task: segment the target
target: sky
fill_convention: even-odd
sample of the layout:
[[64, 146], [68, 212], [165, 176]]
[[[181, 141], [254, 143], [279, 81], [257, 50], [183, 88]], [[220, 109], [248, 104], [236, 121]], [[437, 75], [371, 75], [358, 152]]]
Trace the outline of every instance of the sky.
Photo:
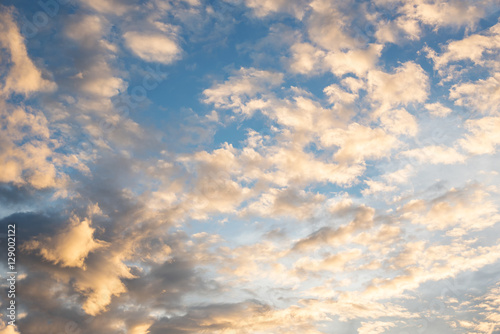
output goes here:
[[[80, 0], [3, 0], [0, 6], [0, 189], [1, 305], [0, 334], [189, 334], [259, 334], [500, 333], [500, 77], [500, 3], [495, 0]], [[16, 224], [16, 326], [8, 325], [7, 228]]]

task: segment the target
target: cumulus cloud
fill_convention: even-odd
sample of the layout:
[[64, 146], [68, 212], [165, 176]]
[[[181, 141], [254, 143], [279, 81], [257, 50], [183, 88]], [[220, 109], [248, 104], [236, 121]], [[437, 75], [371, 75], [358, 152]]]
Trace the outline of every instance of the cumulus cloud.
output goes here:
[[325, 55], [325, 52], [321, 50], [316, 48], [312, 45], [308, 43], [296, 43], [291, 46], [290, 50], [292, 54], [292, 57], [290, 61], [290, 69], [295, 72], [303, 74], [314, 74], [320, 72], [322, 65], [322, 61]]
[[431, 103], [425, 104], [425, 107], [431, 114], [432, 115], [436, 117], [445, 117], [451, 113], [452, 113], [452, 109], [449, 108], [445, 106], [438, 102], [434, 102], [436, 103]]
[[498, 130], [500, 126], [500, 117], [485, 117], [474, 120], [468, 120], [466, 123], [466, 127], [470, 133], [463, 138], [459, 140], [460, 145], [472, 154], [494, 154], [496, 151], [496, 146], [500, 144], [500, 139]]
[[57, 85], [46, 77], [47, 73], [45, 73], [45, 78], [42, 72], [33, 62], [28, 55], [24, 39], [12, 17], [13, 13], [13, 9], [2, 7], [2, 12], [0, 15], [0, 43], [4, 55], [8, 57], [8, 66], [3, 67], [2, 74], [4, 83], [1, 87], [1, 90], [4, 95], [8, 95], [12, 93], [18, 93], [28, 95], [34, 92], [44, 92], [56, 90]]
[[383, 130], [379, 128], [374, 129], [355, 123], [349, 125], [347, 129], [335, 129], [324, 133], [320, 139], [323, 146], [332, 146], [334, 145], [339, 147], [338, 151], [334, 154], [335, 159], [341, 162], [361, 162], [367, 159], [380, 159], [389, 155], [392, 149], [398, 146], [398, 140], [393, 136], [388, 134]]
[[[320, 334], [337, 330], [377, 333], [416, 329], [429, 303], [414, 296], [441, 296], [441, 285], [470, 273], [469, 287], [474, 293], [442, 301], [447, 306], [428, 329], [445, 333], [462, 329], [487, 333], [497, 319], [497, 288], [483, 282], [499, 275], [494, 271], [500, 259], [498, 243], [498, 173], [494, 170], [498, 140], [498, 24], [479, 33], [475, 28], [491, 25], [493, 2], [411, 0], [346, 1], [231, 0], [211, 3], [194, 0], [145, 1], [83, 0], [59, 11], [33, 39], [24, 41], [14, 21], [26, 14], [30, 20], [32, 11], [19, 4], [20, 14], [0, 14], [0, 42], [3, 86], [0, 102], [0, 169], [1, 225], [17, 222], [22, 260], [19, 297], [24, 312], [19, 319], [20, 332], [47, 333], [70, 329], [87, 333], [301, 333]], [[127, 104], [127, 87], [144, 86], [143, 75], [163, 63], [172, 75], [161, 74], [162, 88], [135, 106], [145, 113], [118, 113], [116, 99]], [[430, 126], [442, 127], [445, 135], [431, 137], [436, 143], [426, 144]], [[103, 118], [115, 127], [108, 132], [97, 122]], [[422, 51], [433, 61], [436, 72], [429, 71]], [[443, 45], [437, 53], [421, 45]], [[191, 116], [177, 116], [189, 108]], [[49, 41], [57, 47], [42, 48]]]
[[107, 246], [104, 242], [93, 238], [95, 229], [91, 227], [88, 219], [80, 220], [77, 216], [71, 217], [67, 226], [55, 236], [49, 236], [30, 241], [23, 245], [25, 250], [38, 252], [43, 258], [56, 264], [60, 264], [64, 267], [77, 267], [85, 269], [85, 260], [89, 253], [93, 252], [98, 249]]
[[500, 46], [500, 42], [498, 37], [500, 33], [500, 22], [482, 33], [474, 34], [462, 39], [449, 42], [444, 48], [444, 52], [439, 55], [428, 49], [429, 53], [429, 56], [434, 62], [435, 67], [439, 69], [445, 66], [451, 62], [469, 60], [479, 65], [486, 65], [487, 54], [496, 54]]
[[411, 164], [407, 164], [406, 166], [393, 172], [386, 173], [379, 178], [382, 180], [376, 180], [368, 179], [363, 182], [369, 187], [362, 190], [362, 194], [365, 196], [381, 192], [391, 192], [397, 190], [399, 185], [404, 185], [410, 181], [410, 177], [414, 174], [414, 169]]
[[376, 36], [378, 42], [383, 43], [399, 43], [406, 38], [406, 39], [413, 40], [419, 39], [421, 34], [421, 29], [418, 20], [407, 17], [401, 16], [393, 20], [382, 20], [377, 23], [377, 29], [375, 33], [375, 38]]
[[500, 90], [498, 89], [500, 81], [500, 73], [495, 73], [494, 75], [486, 79], [481, 79], [475, 82], [462, 83], [453, 85], [450, 91], [450, 98], [455, 101], [455, 104], [461, 106], [467, 106], [486, 114], [498, 114], [500, 111]]
[[126, 45], [135, 55], [144, 60], [150, 62], [156, 62], [165, 64], [169, 64], [179, 59], [182, 51], [174, 38], [159, 33], [143, 32], [129, 31], [123, 35]]
[[[373, 100], [386, 105], [396, 105], [401, 104], [405, 105], [412, 102], [425, 102], [427, 98], [429, 89], [429, 81], [428, 76], [421, 66], [411, 61], [403, 64], [395, 69], [393, 73], [386, 73], [382, 71], [371, 71], [368, 75], [369, 91]], [[411, 90], [407, 89], [411, 86]]]
[[[18, 106], [17, 108], [7, 105], [3, 105], [3, 109], [0, 113], [1, 117], [0, 122], [4, 130], [0, 137], [1, 146], [0, 153], [0, 166], [2, 166], [3, 172], [0, 176], [0, 181], [17, 185], [22, 185], [26, 184], [38, 189], [57, 187], [63, 187], [66, 182], [66, 178], [64, 173], [58, 172], [58, 168], [64, 160], [62, 156], [54, 151], [54, 147], [60, 146], [57, 140], [51, 139], [51, 131], [47, 120], [45, 116], [42, 112], [34, 110], [24, 110]], [[79, 166], [78, 158], [73, 161]], [[79, 167], [84, 169], [84, 165]]]
[[403, 135], [415, 136], [418, 131], [418, 124], [416, 118], [411, 114], [404, 109], [398, 109], [384, 110], [382, 109], [376, 113], [379, 117], [381, 123], [385, 130], [389, 132], [393, 133], [397, 135]]
[[253, 68], [242, 68], [232, 75], [223, 83], [218, 84], [213, 87], [202, 91], [205, 97], [204, 102], [213, 104], [219, 108], [230, 108], [243, 113], [250, 114], [256, 109], [265, 105], [265, 101], [252, 99], [259, 94], [266, 93], [269, 88], [277, 86], [281, 84], [283, 80], [283, 74], [279, 73], [260, 70]]
[[312, 9], [312, 13], [308, 20], [308, 29], [307, 31], [310, 39], [325, 50], [336, 51], [343, 49], [353, 49], [362, 45], [358, 40], [351, 35], [347, 24], [349, 17], [348, 13], [343, 12], [336, 3], [325, 1], [313, 1], [310, 5]]
[[249, 8], [251, 8], [256, 16], [261, 17], [276, 13], [287, 13], [292, 15], [299, 19], [302, 18], [307, 8], [307, 1], [301, 0], [294, 0], [290, 1], [280, 0], [244, 0], [245, 5]]
[[486, 15], [486, 11], [490, 8], [490, 1], [481, 1], [470, 3], [472, 2], [461, 0], [448, 1], [434, 0], [411, 0], [413, 1], [403, 2], [402, 11], [410, 17], [417, 19], [423, 23], [437, 27], [448, 26], [460, 26], [465, 25], [472, 26], [476, 24], [482, 17]]
[[330, 52], [325, 57], [325, 66], [330, 69], [332, 73], [340, 77], [341, 76], [348, 73], [353, 73], [360, 77], [364, 77], [370, 70], [374, 70], [382, 50], [383, 46], [379, 44], [370, 44], [367, 48], [350, 50], [346, 52]]
[[0, 334], [15, 334], [19, 333], [19, 332], [16, 326], [11, 326], [7, 324], [2, 320], [0, 322]]

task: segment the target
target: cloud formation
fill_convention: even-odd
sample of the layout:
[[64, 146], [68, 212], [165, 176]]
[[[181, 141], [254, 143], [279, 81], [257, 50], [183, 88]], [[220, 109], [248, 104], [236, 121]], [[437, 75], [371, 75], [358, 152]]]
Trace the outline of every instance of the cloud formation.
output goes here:
[[[0, 333], [150, 333], [348, 333], [457, 332], [494, 333], [499, 320], [498, 305], [500, 205], [498, 163], [500, 117], [498, 4], [489, 0], [410, 0], [336, 1], [230, 0], [215, 2], [200, 0], [105, 0], [26, 2], [7, 0], [0, 11], [0, 227], [17, 224], [17, 328], [6, 324], [7, 294], [1, 294]], [[26, 34], [27, 27], [37, 27], [35, 34]]]

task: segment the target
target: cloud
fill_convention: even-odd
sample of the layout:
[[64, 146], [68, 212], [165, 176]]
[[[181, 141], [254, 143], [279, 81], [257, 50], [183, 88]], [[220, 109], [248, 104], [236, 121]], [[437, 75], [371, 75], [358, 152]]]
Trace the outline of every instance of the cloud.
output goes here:
[[128, 267], [122, 263], [122, 256], [118, 254], [108, 253], [97, 260], [101, 262], [94, 265], [89, 265], [85, 271], [79, 273], [74, 282], [74, 288], [86, 297], [85, 301], [82, 303], [82, 307], [86, 314], [91, 315], [96, 315], [106, 311], [106, 307], [111, 303], [111, 298], [126, 292], [127, 290], [120, 278], [134, 278]]
[[[4, 171], [0, 176], [0, 182], [11, 183], [17, 186], [26, 184], [38, 189], [57, 187], [62, 189], [66, 182], [66, 175], [58, 171], [58, 167], [64, 161], [62, 156], [53, 150], [61, 144], [57, 140], [51, 139], [51, 132], [48, 121], [42, 112], [34, 110], [26, 110], [8, 105], [3, 105], [0, 122], [4, 130], [0, 137], [1, 146], [0, 153], [0, 165]], [[77, 158], [73, 163], [83, 169]]]
[[308, 17], [307, 24], [307, 30], [310, 40], [312, 41], [325, 50], [336, 51], [344, 49], [354, 49], [362, 45], [357, 39], [350, 35], [347, 23], [350, 17], [349, 13], [342, 12], [336, 3], [325, 1], [313, 1], [310, 5], [312, 9], [311, 15]]
[[47, 236], [33, 240], [24, 244], [23, 248], [28, 251], [37, 251], [43, 258], [56, 264], [60, 264], [64, 267], [77, 267], [85, 269], [85, 260], [90, 253], [98, 249], [106, 246], [105, 242], [93, 238], [95, 229], [90, 226], [90, 222], [86, 219], [82, 220], [75, 216], [73, 216], [66, 227], [55, 236]]
[[481, 79], [475, 82], [462, 83], [453, 85], [450, 91], [450, 99], [455, 100], [455, 104], [461, 106], [467, 106], [486, 114], [490, 114], [494, 115], [500, 113], [500, 92], [499, 88], [500, 80], [500, 73], [495, 73], [494, 75], [486, 79]]
[[343, 272], [347, 271], [346, 266], [350, 261], [358, 260], [362, 258], [362, 251], [358, 249], [351, 250], [330, 255], [320, 260], [314, 259], [309, 258], [311, 257], [303, 257], [298, 260], [294, 263], [295, 270], [299, 272], [299, 276], [302, 271], [310, 272], [309, 271], [315, 272], [322, 271], [337, 272], [341, 271]]
[[15, 334], [19, 333], [19, 332], [16, 326], [12, 326], [7, 324], [2, 320], [0, 320], [0, 334]]
[[320, 139], [322, 144], [327, 147], [334, 146], [340, 147], [333, 157], [340, 162], [361, 162], [367, 159], [380, 159], [389, 155], [392, 149], [399, 145], [398, 140], [393, 136], [388, 134], [380, 128], [371, 128], [355, 123], [351, 123], [346, 130], [340, 129], [325, 131]]
[[302, 18], [306, 10], [307, 5], [307, 1], [303, 0], [294, 0], [290, 1], [282, 0], [244, 0], [246, 6], [252, 9], [254, 13], [257, 17], [264, 17], [276, 13], [286, 13], [290, 14], [294, 16], [298, 19]]
[[[480, 1], [465, 7], [465, 1], [424, 0], [336, 1], [229, 0], [225, 2], [178, 0], [140, 2], [82, 0], [68, 8], [62, 8], [35, 37], [17, 44], [0, 35], [3, 80], [9, 78], [17, 50], [35, 76], [21, 89], [19, 72], [0, 100], [0, 199], [1, 225], [17, 223], [20, 248], [19, 302], [24, 306], [18, 329], [24, 333], [49, 333], [73, 329], [85, 333], [235, 333], [318, 334], [332, 331], [370, 333], [412, 331], [434, 314], [428, 330], [443, 333], [458, 330], [485, 332], [499, 319], [495, 311], [497, 289], [485, 283], [498, 277], [498, 173], [494, 170], [498, 140], [496, 28], [475, 34], [476, 25], [491, 25], [493, 4]], [[128, 107], [145, 113], [121, 113], [115, 102], [128, 99], [127, 86], [139, 85], [149, 67], [166, 64], [172, 75], [160, 74], [167, 90], [152, 93], [142, 102]], [[19, 4], [19, 13], [0, 16], [2, 36], [16, 36], [14, 19], [33, 16], [32, 8]], [[443, 300], [442, 287], [466, 276], [474, 277], [465, 287], [462, 301]], [[438, 73], [429, 71], [420, 51], [423, 45], [444, 45], [440, 54], [427, 50]], [[437, 143], [422, 145], [431, 129], [447, 125]], [[432, 297], [447, 306], [440, 313], [426, 307], [436, 304]], [[445, 17], [445, 11], [471, 14], [467, 17]], [[460, 106], [468, 109], [471, 118], [464, 122]], [[108, 131], [98, 121], [107, 120], [114, 127]], [[46, 89], [51, 81], [57, 82], [57, 90]], [[189, 116], [176, 116], [192, 109]]]
[[381, 109], [381, 110], [375, 113], [375, 114], [379, 116], [380, 121], [384, 129], [389, 132], [398, 135], [404, 135], [413, 136], [417, 135], [418, 131], [418, 124], [416, 118], [411, 114], [404, 109], [395, 109], [385, 110]]
[[365, 180], [364, 182], [368, 187], [369, 188], [363, 190], [362, 193], [365, 196], [380, 192], [390, 192], [396, 190], [397, 188], [396, 186], [390, 185], [387, 184], [379, 181], [369, 180]]
[[182, 52], [182, 50], [173, 38], [159, 33], [130, 31], [123, 35], [127, 47], [137, 56], [143, 60], [150, 62], [156, 62], [165, 64], [169, 64], [179, 59]]
[[[479, 315], [471, 319], [469, 318], [471, 321], [464, 320], [459, 322], [459, 326], [469, 331], [473, 330], [479, 333], [492, 333], [496, 328], [500, 319], [499, 307], [500, 303], [499, 297], [500, 291], [500, 284], [496, 283], [489, 287], [485, 293], [470, 300], [462, 301], [458, 307], [462, 311], [468, 313], [473, 313], [470, 311], [480, 311]], [[472, 304], [474, 310], [470, 309], [467, 304]]]
[[405, 39], [414, 40], [418, 40], [421, 36], [422, 32], [418, 20], [414, 19], [405, 16], [401, 16], [393, 20], [382, 20], [375, 22], [377, 29], [375, 33], [375, 38], [376, 36], [378, 42], [383, 44], [388, 43], [393, 43], [397, 44], [401, 43]]
[[109, 24], [104, 18], [96, 15], [82, 15], [78, 16], [75, 16], [73, 21], [69, 23], [64, 33], [70, 38], [81, 43], [81, 46], [85, 48], [93, 48], [100, 45], [110, 47], [110, 44], [106, 44], [106, 41], [102, 39], [104, 32]]
[[251, 100], [257, 95], [263, 93], [267, 93], [268, 89], [274, 87], [279, 86], [283, 80], [283, 74], [274, 72], [259, 70], [252, 68], [242, 68], [233, 75], [229, 77], [226, 81], [203, 91], [205, 98], [203, 102], [209, 104], [213, 104], [218, 108], [230, 109], [247, 114], [251, 114], [256, 109], [265, 104], [263, 100]]
[[361, 322], [362, 327], [358, 329], [358, 333], [361, 334], [378, 334], [383, 333], [387, 330], [391, 328], [396, 326], [394, 323], [390, 322], [377, 321], [375, 322]]
[[103, 61], [98, 61], [93, 64], [82, 72], [81, 77], [80, 87], [83, 92], [93, 95], [97, 97], [109, 98], [118, 94], [126, 88], [126, 85], [122, 79], [114, 76], [113, 71], [107, 62]]
[[363, 49], [356, 49], [345, 52], [330, 52], [325, 56], [324, 61], [326, 67], [330, 68], [331, 72], [337, 76], [341, 76], [348, 73], [353, 73], [360, 77], [364, 77], [370, 70], [374, 70], [382, 50], [383, 46], [379, 44], [371, 44]]
[[373, 225], [374, 209], [368, 207], [362, 206], [357, 208], [355, 218], [350, 222], [337, 228], [334, 228], [327, 226], [320, 229], [311, 234], [307, 237], [297, 241], [293, 247], [293, 250], [298, 251], [305, 251], [311, 249], [315, 249], [324, 245], [329, 245], [333, 246], [343, 243], [357, 232], [371, 228]]
[[314, 213], [325, 200], [325, 196], [320, 194], [315, 194], [291, 188], [279, 189], [272, 188], [269, 192], [262, 194], [258, 200], [249, 204], [246, 209], [242, 211], [242, 215], [249, 214], [264, 217], [266, 216], [275, 218], [281, 216], [295, 217], [300, 220], [306, 219], [314, 214]]
[[292, 55], [290, 62], [290, 69], [294, 72], [302, 74], [310, 75], [318, 73], [322, 71], [321, 66], [322, 61], [325, 56], [325, 52], [321, 50], [316, 48], [312, 45], [308, 43], [294, 43], [290, 48]]
[[487, 54], [495, 54], [498, 49], [500, 49], [500, 42], [499, 38], [500, 32], [500, 22], [482, 33], [473, 34], [462, 39], [449, 42], [444, 48], [444, 51], [440, 56], [428, 49], [430, 58], [434, 61], [435, 68], [440, 69], [452, 62], [456, 62], [465, 60], [469, 60], [478, 65], [486, 65]]
[[485, 16], [489, 7], [490, 1], [481, 1], [470, 3], [469, 1], [459, 0], [446, 1], [436, 0], [411, 0], [413, 1], [403, 2], [402, 11], [408, 16], [417, 19], [423, 23], [437, 27], [450, 26], [461, 26], [465, 25], [469, 26], [473, 26], [484, 16]]
[[358, 97], [356, 94], [347, 92], [336, 84], [332, 84], [324, 88], [323, 92], [327, 95], [330, 103], [332, 104], [339, 103], [346, 104], [350, 104], [354, 102], [357, 98]]
[[496, 151], [496, 146], [500, 144], [500, 138], [498, 130], [500, 123], [500, 117], [486, 117], [473, 120], [468, 120], [465, 124], [470, 133], [463, 138], [459, 140], [459, 144], [470, 153], [475, 154], [494, 154]]
[[404, 218], [410, 219], [412, 223], [425, 225], [430, 230], [442, 230], [454, 228], [448, 232], [451, 235], [462, 235], [466, 233], [470, 230], [482, 230], [494, 225], [499, 221], [500, 217], [496, 204], [489, 199], [491, 195], [486, 191], [477, 185], [471, 185], [461, 189], [452, 189], [443, 195], [430, 201], [416, 200], [410, 202], [404, 206], [402, 210]]
[[237, 303], [226, 303], [206, 305], [191, 308], [187, 314], [170, 318], [164, 318], [152, 326], [150, 330], [151, 334], [168, 333], [181, 333], [181, 331], [196, 332], [202, 332], [208, 330], [215, 334], [221, 334], [225, 332], [237, 331], [243, 334], [261, 332], [271, 332], [281, 334], [296, 332], [307, 334], [319, 334], [314, 325], [315, 321], [324, 318], [323, 314], [316, 314], [308, 309], [295, 306], [283, 309], [274, 309], [267, 305], [250, 300]]
[[425, 107], [431, 114], [432, 115], [436, 117], [445, 117], [451, 113], [452, 113], [452, 109], [449, 108], [445, 106], [438, 102], [433, 103], [425, 104]]
[[[368, 74], [368, 80], [370, 97], [375, 101], [389, 106], [402, 104], [406, 105], [411, 102], [424, 102], [427, 100], [429, 88], [429, 80], [428, 76], [421, 66], [411, 61], [403, 64], [395, 69], [393, 73], [386, 73], [380, 70], [372, 71]], [[411, 86], [411, 90], [407, 89]]]
[[402, 152], [401, 154], [410, 158], [415, 159], [422, 163], [439, 164], [450, 164], [463, 163], [467, 157], [457, 152], [454, 148], [434, 145], [431, 145]]
[[[476, 270], [485, 266], [496, 262], [500, 257], [500, 250], [498, 246], [472, 248], [460, 241], [447, 245], [429, 246], [419, 253], [415, 254], [410, 261], [404, 264], [413, 263], [404, 270], [404, 273], [393, 278], [383, 279], [377, 278], [373, 279], [368, 287], [363, 293], [363, 297], [375, 300], [386, 299], [400, 294], [405, 291], [411, 291], [416, 289], [423, 283], [429, 281], [437, 281], [456, 276], [457, 274], [465, 271]], [[447, 258], [443, 260], [442, 254], [448, 254]]]
[[4, 49], [2, 53], [7, 57], [9, 66], [3, 66], [2, 74], [4, 83], [0, 88], [3, 95], [8, 95], [12, 93], [18, 93], [26, 95], [36, 92], [48, 92], [53, 91], [58, 87], [55, 83], [45, 78], [41, 71], [33, 62], [28, 55], [24, 39], [12, 17], [13, 13], [13, 9], [2, 6], [2, 12], [0, 15], [0, 46]]
[[133, 2], [125, 0], [105, 0], [101, 1], [97, 0], [81, 0], [82, 3], [97, 11], [98, 12], [107, 14], [122, 15], [129, 11], [133, 8], [132, 4]]

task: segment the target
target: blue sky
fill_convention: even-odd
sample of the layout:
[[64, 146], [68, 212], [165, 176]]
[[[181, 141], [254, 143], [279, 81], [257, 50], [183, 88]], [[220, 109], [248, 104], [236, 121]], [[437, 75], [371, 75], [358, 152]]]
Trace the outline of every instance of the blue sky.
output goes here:
[[[18, 262], [17, 326], [9, 325], [5, 310], [0, 321], [0, 334], [31, 333], [274, 333], [361, 333], [500, 333], [499, 232], [500, 34], [499, 3], [492, 0], [379, 0], [363, 1], [307, 0], [146, 0], [49, 0], [45, 1], [3, 1], [0, 10], [0, 225], [17, 224]], [[8, 302], [4, 283], [0, 299], [3, 311]], [[7, 264], [0, 263], [3, 278]]]

